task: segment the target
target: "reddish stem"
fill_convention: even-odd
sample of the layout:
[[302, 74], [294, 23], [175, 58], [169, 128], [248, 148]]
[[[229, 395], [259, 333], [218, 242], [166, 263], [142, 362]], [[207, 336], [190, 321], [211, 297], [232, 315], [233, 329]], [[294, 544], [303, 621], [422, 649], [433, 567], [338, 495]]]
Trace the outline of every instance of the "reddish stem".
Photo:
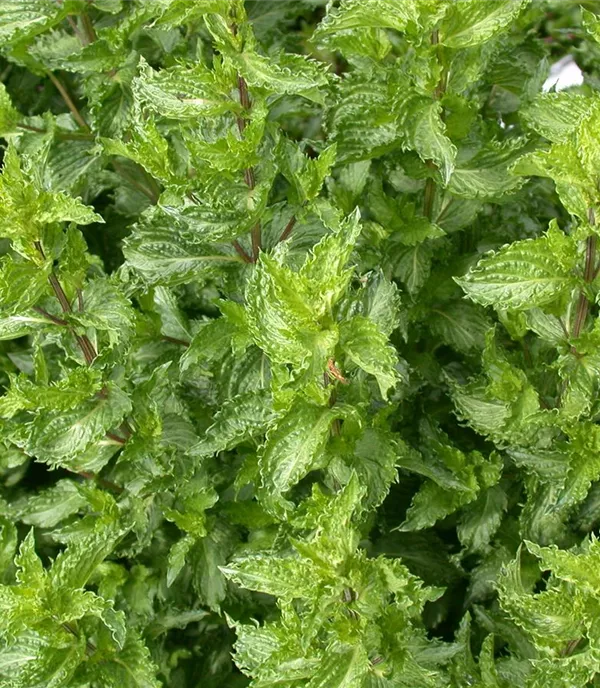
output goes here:
[[240, 256], [244, 262], [249, 263], [254, 263], [253, 259], [249, 256], [245, 250], [237, 240], [235, 240], [232, 242], [236, 251]]
[[293, 229], [297, 221], [295, 214], [288, 222], [279, 239], [279, 243], [284, 241], [290, 236]]
[[[251, 262], [256, 262], [260, 253], [261, 243], [261, 225], [258, 221], [251, 231], [252, 251], [252, 257]], [[238, 75], [238, 87], [241, 105], [247, 113], [251, 109], [251, 104], [247, 84], [243, 76]], [[245, 182], [249, 189], [253, 190], [256, 185], [255, 173], [253, 168], [249, 167], [244, 170], [244, 176]], [[237, 118], [237, 125], [241, 137], [246, 127], [246, 119], [244, 115]]]

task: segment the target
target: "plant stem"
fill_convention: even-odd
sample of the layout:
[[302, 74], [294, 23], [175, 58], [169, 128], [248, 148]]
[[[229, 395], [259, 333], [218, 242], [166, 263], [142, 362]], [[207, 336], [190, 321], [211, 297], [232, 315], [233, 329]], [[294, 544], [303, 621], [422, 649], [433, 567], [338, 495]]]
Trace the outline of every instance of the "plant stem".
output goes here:
[[297, 221], [295, 214], [290, 219], [282, 233], [278, 241], [280, 243], [286, 240], [290, 235]]
[[92, 43], [97, 40], [97, 36], [91, 20], [88, 14], [85, 13], [81, 15], [82, 24], [86, 39], [88, 44]]
[[126, 444], [126, 440], [112, 432], [106, 432], [106, 437], [121, 445], [122, 445]]
[[190, 343], [186, 341], [181, 339], [168, 336], [163, 336], [162, 339], [167, 342], [178, 344], [187, 348], [188, 347], [190, 346]]
[[[90, 133], [78, 132], [55, 131], [56, 137], [60, 140], [93, 140], [94, 136]], [[15, 126], [20, 129], [42, 134], [48, 134], [47, 130], [23, 123], [20, 123]]]
[[232, 243], [236, 251], [240, 256], [244, 262], [249, 263], [254, 263], [253, 259], [249, 256], [245, 250], [237, 240], [234, 240]]
[[48, 72], [48, 75], [52, 82], [59, 92], [65, 103], [80, 127], [86, 131], [90, 131], [89, 127], [74, 103], [65, 87], [62, 83], [52, 72]]
[[[429, 177], [426, 182], [424, 191], [423, 214], [428, 220], [432, 221], [436, 190], [436, 183], [433, 177]], [[447, 75], [446, 70], [442, 67], [442, 73], [434, 92], [434, 98], [439, 101], [444, 95], [447, 85]], [[431, 36], [431, 43], [434, 47], [439, 45], [439, 33], [436, 29]], [[427, 167], [433, 171], [438, 168], [432, 160], [427, 162]], [[439, 60], [439, 51], [438, 53], [438, 62]]]
[[582, 639], [581, 637], [570, 641], [566, 645], [561, 652], [561, 657], [568, 657], [572, 655], [580, 643]]
[[122, 493], [124, 488], [112, 482], [99, 477], [95, 473], [84, 471], [80, 471], [82, 472], [77, 472], [77, 475], [88, 480], [93, 480], [100, 486], [115, 492], [118, 493]]
[[[588, 284], [592, 282], [594, 278], [596, 270], [595, 264], [597, 243], [597, 237], [594, 235], [587, 238], [586, 243], [586, 255], [584, 277], [585, 282]], [[588, 314], [589, 308], [589, 302], [586, 293], [582, 290], [579, 296], [574, 324], [572, 334], [573, 338], [577, 339], [580, 335]]]
[[[71, 313], [72, 309], [69, 301], [54, 271], [53, 270], [47, 278], [61, 307], [63, 313]], [[92, 343], [86, 335], [78, 335], [71, 327], [70, 329], [76, 340], [88, 365], [91, 365], [98, 355]], [[37, 240], [34, 245], [44, 260], [46, 258], [41, 243]]]
[[69, 24], [73, 30], [73, 31], [81, 43], [84, 47], [89, 44], [86, 35], [82, 32], [77, 23], [72, 16], [68, 15], [66, 19]]
[[[429, 220], [432, 220], [436, 189], [436, 185], [435, 180], [431, 177], [429, 177], [426, 182], [424, 193], [423, 212], [424, 216]], [[433, 170], [437, 169], [435, 165], [432, 161], [427, 161], [427, 167]]]
[[120, 430], [125, 436], [127, 438], [131, 437], [133, 434], [133, 430], [126, 418], [122, 423], [119, 428]]
[[21, 129], [37, 133], [48, 133], [44, 129], [29, 125], [21, 123], [20, 123], [16, 125], [16, 126]]
[[68, 322], [62, 319], [55, 316], [44, 309], [38, 306], [33, 306], [33, 310], [34, 310], [53, 322], [58, 325], [63, 326], [68, 326], [69, 324]]
[[[251, 231], [252, 251], [252, 262], [256, 262], [260, 253], [261, 243], [261, 225], [259, 220]], [[238, 74], [238, 87], [240, 99], [240, 103], [246, 112], [250, 111], [251, 105], [247, 84], [243, 76]], [[251, 191], [255, 188], [256, 184], [254, 169], [251, 167], [244, 170], [244, 177], [246, 184]], [[243, 115], [237, 117], [237, 125], [241, 137], [246, 127], [246, 119]]]
[[0, 83], [4, 83], [5, 81], [8, 77], [13, 68], [13, 64], [9, 63], [0, 74]]
[[63, 289], [54, 272], [52, 272], [48, 278], [50, 283], [63, 311], [63, 312], [67, 313], [71, 312], [71, 307], [69, 302]]
[[[61, 625], [63, 629], [79, 640], [80, 636], [76, 629], [68, 622], [63, 622]], [[96, 646], [90, 641], [86, 638], [86, 650], [89, 656], [96, 652]]]

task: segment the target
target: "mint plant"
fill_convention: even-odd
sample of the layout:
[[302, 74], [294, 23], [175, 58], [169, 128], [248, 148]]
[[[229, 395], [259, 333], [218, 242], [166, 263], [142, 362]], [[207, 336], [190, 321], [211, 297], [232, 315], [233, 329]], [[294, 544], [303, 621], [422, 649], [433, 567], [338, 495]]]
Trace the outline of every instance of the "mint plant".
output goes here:
[[[3, 0], [0, 4], [0, 386], [0, 684], [9, 688], [289, 687], [294, 688], [575, 688], [600, 685], [600, 552], [597, 535], [600, 519], [600, 250], [600, 12], [592, 0], [66, 0]], [[551, 64], [570, 54], [582, 68], [584, 84], [559, 92], [543, 90]]]

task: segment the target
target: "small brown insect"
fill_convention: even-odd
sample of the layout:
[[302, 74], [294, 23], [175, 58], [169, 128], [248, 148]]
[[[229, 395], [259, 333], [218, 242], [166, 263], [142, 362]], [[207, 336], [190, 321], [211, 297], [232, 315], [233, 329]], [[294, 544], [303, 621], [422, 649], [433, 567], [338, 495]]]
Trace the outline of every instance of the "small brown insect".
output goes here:
[[339, 369], [335, 364], [334, 358], [330, 358], [327, 363], [327, 367], [329, 375], [343, 384], [348, 384], [348, 380], [344, 377]]

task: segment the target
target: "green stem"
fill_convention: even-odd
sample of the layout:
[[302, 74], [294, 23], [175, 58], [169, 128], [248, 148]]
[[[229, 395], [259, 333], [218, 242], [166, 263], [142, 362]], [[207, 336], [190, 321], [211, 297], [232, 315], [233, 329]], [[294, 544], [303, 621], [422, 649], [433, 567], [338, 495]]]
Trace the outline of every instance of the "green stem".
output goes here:
[[0, 74], [0, 83], [4, 83], [5, 81], [8, 77], [13, 68], [13, 64], [9, 63]]
[[85, 34], [82, 32], [77, 23], [70, 14], [66, 19], [69, 24], [73, 30], [73, 31], [81, 43], [85, 48], [89, 43]]
[[190, 343], [186, 341], [181, 339], [168, 336], [163, 336], [162, 338], [164, 341], [180, 345], [186, 347], [186, 348], [190, 346]]
[[[585, 290], [581, 290], [579, 297], [572, 334], [573, 338], [577, 339], [580, 335], [588, 315], [590, 305]], [[586, 259], [585, 264], [584, 279], [587, 284], [591, 283], [594, 278], [596, 270], [595, 263], [596, 259], [597, 237], [593, 235], [586, 239]]]
[[88, 44], [90, 44], [97, 40], [97, 36], [91, 20], [88, 14], [83, 13], [81, 16], [82, 25]]
[[[69, 622], [65, 622], [61, 624], [63, 629], [79, 640], [80, 636], [78, 632]], [[86, 639], [86, 650], [89, 655], [93, 654], [96, 650], [96, 646], [90, 641]]]
[[29, 125], [21, 123], [18, 123], [20, 124], [16, 124], [17, 128], [36, 133], [41, 133], [43, 134], [48, 133], [44, 129]]
[[[426, 182], [424, 192], [423, 213], [426, 218], [431, 221], [433, 214], [433, 209], [435, 200], [436, 188], [436, 181], [431, 177], [429, 177]], [[428, 161], [427, 166], [432, 169], [436, 169], [435, 165], [432, 161]]]
[[[432, 221], [433, 217], [433, 211], [437, 187], [433, 177], [429, 177], [425, 185], [423, 207], [423, 214], [428, 220]], [[442, 67], [442, 73], [434, 92], [434, 99], [439, 100], [443, 97], [446, 90], [448, 76], [446, 70]], [[434, 30], [431, 36], [431, 44], [434, 46], [439, 46], [439, 30]], [[437, 168], [433, 161], [428, 161], [426, 166], [434, 172]], [[441, 63], [439, 49], [438, 50], [438, 62]]]

